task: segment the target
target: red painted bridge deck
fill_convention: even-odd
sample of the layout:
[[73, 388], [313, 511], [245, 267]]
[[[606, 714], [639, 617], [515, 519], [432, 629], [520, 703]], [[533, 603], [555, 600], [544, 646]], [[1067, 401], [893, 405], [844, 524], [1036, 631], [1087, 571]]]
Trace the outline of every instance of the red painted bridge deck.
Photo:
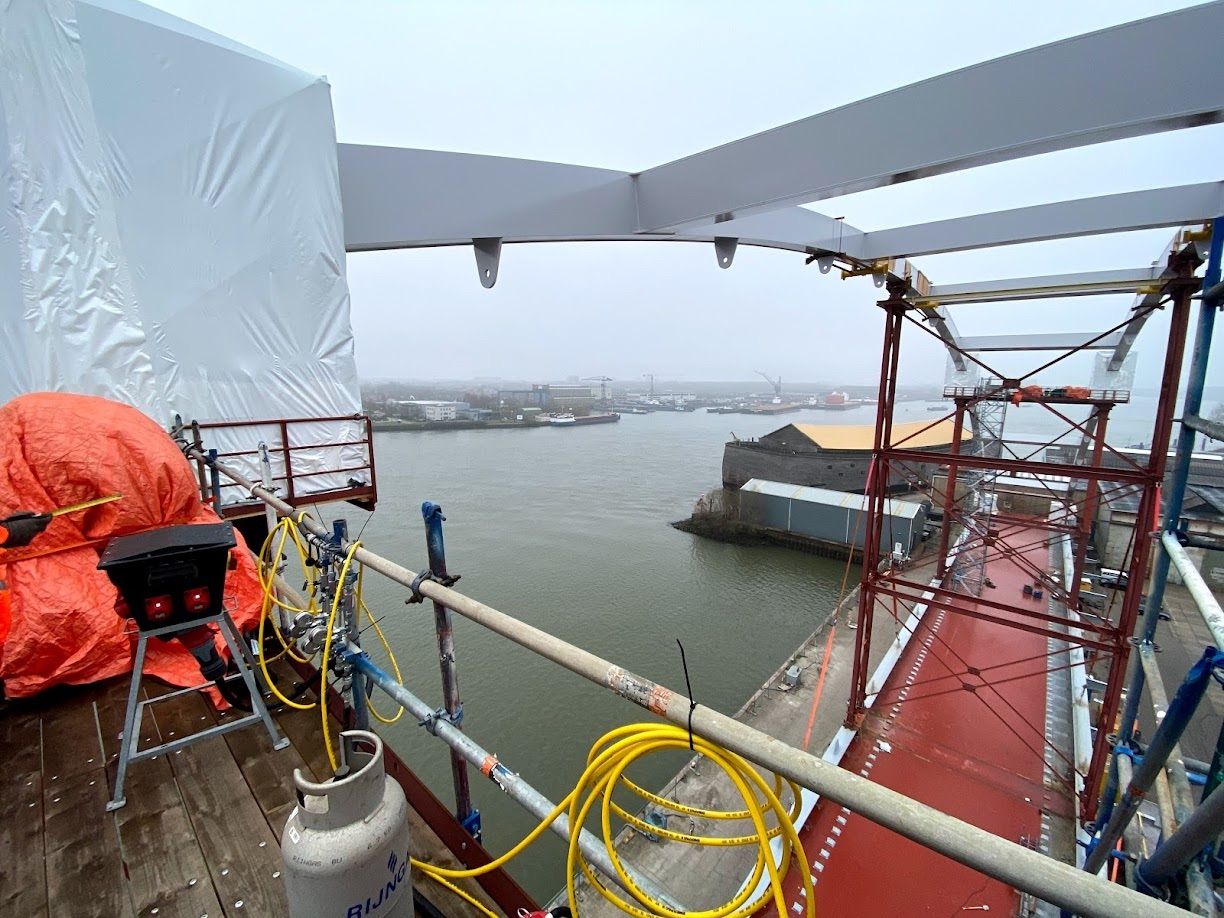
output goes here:
[[[1040, 849], [1044, 838], [1043, 811], [1061, 819], [1072, 815], [1071, 791], [1046, 786], [1047, 671], [1057, 666], [1046, 637], [949, 611], [932, 601], [841, 761], [842, 767], [1008, 839]], [[879, 826], [831, 800], [821, 800], [800, 834], [813, 878], [818, 916], [909, 915], [956, 915], [976, 911], [1008, 917], [1018, 913], [1019, 892]], [[983, 589], [983, 599], [1045, 610], [1047, 602], [1022, 595], [1032, 576], [1007, 557], [991, 551], [985, 573], [996, 587]], [[1041, 571], [1049, 567], [1049, 552], [1040, 531], [1014, 527], [1005, 534], [1012, 544], [1037, 543], [1023, 553]], [[787, 901], [793, 915], [804, 909], [797, 866], [786, 879]], [[972, 608], [973, 596], [964, 596], [960, 604]], [[1061, 762], [1068, 750], [1052, 753]]]

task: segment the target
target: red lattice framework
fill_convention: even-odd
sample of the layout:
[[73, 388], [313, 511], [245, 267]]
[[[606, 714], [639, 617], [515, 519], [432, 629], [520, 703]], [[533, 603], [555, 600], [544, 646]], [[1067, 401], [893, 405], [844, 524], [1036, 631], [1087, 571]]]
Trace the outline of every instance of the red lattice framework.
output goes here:
[[[902, 331], [907, 323], [936, 338], [937, 334], [912, 316], [920, 307], [907, 299], [908, 284], [890, 277], [887, 298], [878, 303], [886, 315], [872, 462], [867, 481], [868, 514], [847, 725], [856, 727], [865, 717], [873, 621], [881, 613], [903, 626], [909, 612], [927, 594], [927, 609], [972, 617], [1052, 638], [1060, 649], [1045, 656], [1045, 672], [1068, 668], [1063, 656], [1066, 645], [1083, 647], [1089, 672], [1102, 683], [1098, 723], [1110, 726], [1095, 731], [1078, 811], [1082, 819], [1092, 819], [1109, 746], [1108, 736], [1116, 719], [1152, 541], [1160, 511], [1160, 490], [1169, 443], [1197, 259], [1192, 248], [1172, 254], [1159, 302], [1136, 310], [1171, 307], [1160, 392], [1151, 434], [1152, 447], [1145, 465], [1111, 447], [1106, 439], [1110, 411], [1122, 397], [1121, 392], [1046, 390], [1042, 396], [1028, 398], [1060, 420], [1061, 434], [1044, 442], [1004, 440], [997, 456], [961, 450], [966, 417], [982, 399], [1008, 397], [1036, 376], [1121, 329], [1132, 317], [1018, 376], [1003, 375], [974, 354], [953, 347], [995, 381], [993, 385], [947, 390], [955, 408], [923, 429], [951, 420], [955, 423], [942, 498], [943, 518], [939, 539], [938, 584], [917, 580], [879, 549], [887, 524], [886, 503], [891, 473], [919, 479], [915, 470], [931, 463], [931, 453], [906, 446], [916, 433], [894, 443], [893, 422]], [[1081, 599], [1080, 586], [1092, 524], [1101, 501], [1138, 490], [1139, 504], [1133, 548], [1126, 568], [1130, 585], [1118, 609], [1095, 609]], [[957, 498], [957, 480], [966, 475], [1029, 475], [1050, 492], [1052, 507], [1066, 508], [1044, 520], [993, 511], [954, 548], [953, 528], [965, 527], [975, 512], [973, 490]], [[1028, 723], [1000, 693], [982, 690], [1015, 679], [1016, 664], [1034, 662], [1033, 657], [974, 666], [957, 657], [963, 671], [937, 685], [914, 684], [910, 702], [954, 691], [976, 691], [997, 717], [1039, 757], [1049, 750], [1043, 724]], [[957, 553], [981, 551], [1021, 568], [1058, 603], [1024, 606], [1005, 597], [973, 596], [952, 589], [949, 549]], [[1030, 557], [1036, 546], [1053, 544], [1065, 535], [1073, 540], [1073, 569], [1066, 581]], [[1080, 449], [1073, 462], [1045, 461], [1046, 448], [1078, 434]], [[1071, 405], [1088, 406], [1088, 419], [1076, 422], [1063, 409]], [[1065, 495], [1049, 488], [1046, 478], [1067, 478], [1069, 485]], [[1066, 750], [1054, 749], [1058, 757], [1073, 769]], [[1113, 468], [1102, 463], [1106, 454], [1118, 458]]]

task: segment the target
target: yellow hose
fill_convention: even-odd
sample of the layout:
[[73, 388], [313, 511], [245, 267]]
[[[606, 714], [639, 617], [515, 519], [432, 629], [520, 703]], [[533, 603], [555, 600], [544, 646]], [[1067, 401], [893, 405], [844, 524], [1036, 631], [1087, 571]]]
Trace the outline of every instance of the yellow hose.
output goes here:
[[[566, 894], [575, 917], [578, 913], [575, 891], [575, 877], [580, 870], [596, 890], [619, 909], [638, 918], [747, 918], [772, 899], [780, 916], [788, 913], [781, 882], [797, 852], [803, 865], [802, 848], [793, 824], [800, 807], [800, 787], [787, 781], [794, 801], [789, 812], [778, 796], [782, 783], [777, 777], [772, 789], [746, 760], [698, 736], [691, 737], [696, 751], [720, 768], [739, 792], [745, 809], [732, 811], [710, 811], [678, 803], [642, 790], [624, 777], [624, 772], [636, 761], [657, 751], [689, 749], [689, 733], [675, 725], [642, 723], [624, 726], [608, 732], [593, 745], [584, 771], [573, 790], [532, 831], [506, 853], [486, 865], [468, 870], [452, 870], [412, 860], [413, 867], [437, 881], [476, 877], [505, 865], [538, 838], [563, 811], [567, 813], [572, 832], [567, 855]], [[747, 883], [732, 899], [714, 908], [681, 913], [650, 897], [634, 883], [614, 847], [613, 814], [657, 836], [702, 846], [757, 845], [757, 860]], [[620, 785], [676, 812], [713, 819], [750, 819], [755, 832], [731, 838], [690, 835], [659, 828], [632, 817], [612, 801], [612, 792]], [[578, 846], [579, 830], [596, 803], [600, 804], [602, 839], [622, 886], [633, 894], [633, 902], [608, 888], [594, 873]], [[809, 871], [801, 867], [807, 916], [814, 916], [814, 894]], [[782, 836], [781, 861], [776, 865], [770, 846], [770, 839]], [[770, 888], [750, 902], [753, 891], [767, 872], [770, 878]], [[774, 827], [767, 825], [768, 816], [773, 816]]]
[[[690, 734], [673, 724], [627, 724], [605, 734], [590, 748], [585, 769], [573, 789], [540, 823], [506, 853], [480, 868], [454, 871], [412, 859], [412, 866], [493, 918], [495, 914], [450, 881], [480, 876], [507, 864], [538, 839], [563, 812], [573, 830], [567, 854], [566, 885], [570, 908], [577, 917], [575, 882], [579, 870], [602, 896], [622, 911], [643, 918], [748, 918], [772, 898], [780, 916], [787, 913], [781, 882], [797, 852], [802, 851], [794, 823], [800, 809], [800, 787], [787, 781], [793, 803], [789, 811], [780, 800], [784, 781], [776, 775], [771, 788], [746, 760], [697, 736], [692, 737], [694, 749], [724, 772], [743, 800], [743, 810], [713, 811], [683, 804], [646, 791], [623, 775], [634, 762], [657, 751], [689, 749]], [[714, 908], [681, 913], [652, 898], [633, 881], [615, 849], [613, 816], [660, 838], [707, 847], [756, 845], [758, 858], [746, 884], [732, 899]], [[259, 662], [268, 688], [283, 704], [301, 710], [319, 707], [326, 752], [332, 768], [338, 767], [325, 702], [333, 632], [343, 596], [343, 587], [360, 543], [352, 542], [344, 554], [328, 617], [320, 667], [319, 700], [312, 704], [301, 704], [282, 695], [271, 678], [263, 650], [266, 625], [273, 605], [293, 614], [318, 614], [315, 568], [304, 564], [309, 554], [292, 520], [284, 517], [269, 534], [260, 551], [259, 573], [263, 595], [259, 628]], [[753, 832], [734, 836], [706, 836], [677, 832], [647, 823], [612, 801], [613, 791], [621, 786], [653, 804], [688, 816], [717, 820], [750, 820]], [[578, 846], [578, 831], [598, 802], [603, 841], [621, 884], [632, 894], [633, 902], [609, 888], [593, 871]], [[299, 609], [275, 596], [275, 567], [291, 539], [309, 587], [307, 609]], [[386, 637], [362, 598], [364, 567], [359, 565], [355, 593], [357, 616], [366, 615], [386, 651], [397, 682], [402, 680], [400, 669]], [[801, 868], [807, 916], [814, 916], [814, 895], [809, 871]], [[272, 616], [272, 627], [283, 652], [300, 659]], [[404, 713], [402, 705], [394, 717], [386, 718], [368, 701], [370, 712], [382, 723], [395, 723]], [[749, 902], [753, 892], [766, 872], [770, 879], [770, 888]], [[781, 863], [775, 863], [769, 842], [781, 836]]]
[[[258, 661], [268, 688], [282, 704], [300, 710], [312, 710], [316, 705], [320, 708], [324, 742], [331, 768], [335, 769], [338, 763], [332, 743], [325, 702], [328, 666], [334, 627], [343, 594], [343, 585], [360, 542], [353, 542], [346, 551], [332, 603], [327, 616], [326, 634], [320, 670], [319, 700], [305, 705], [288, 698], [278, 689], [268, 669], [268, 664], [286, 654], [301, 662], [308, 662], [310, 658], [297, 654], [292, 643], [284, 637], [274, 616], [269, 615], [274, 605], [291, 614], [307, 613], [314, 615], [320, 612], [316, 602], [317, 578], [316, 567], [306, 564], [308, 553], [294, 520], [283, 517], [268, 535], [260, 549], [258, 569], [262, 592], [262, 600], [258, 633], [259, 654]], [[276, 568], [291, 539], [307, 584], [307, 609], [299, 608], [280, 599], [275, 590]], [[363, 599], [364, 566], [359, 566], [354, 600], [358, 616], [365, 614], [369, 619], [386, 652], [396, 679], [402, 682], [402, 675], [394, 654], [382, 630], [371, 614]], [[269, 618], [275, 636], [282, 649], [280, 654], [270, 658], [264, 654], [264, 641]], [[396, 722], [404, 714], [402, 706], [392, 718], [385, 717], [370, 704], [370, 712], [379, 720], [387, 724]]]
[[[320, 667], [321, 674], [320, 699], [321, 724], [325, 747], [331, 768], [334, 772], [340, 765], [333, 748], [328, 720], [328, 711], [325, 702], [328, 670], [334, 625], [344, 593], [343, 586], [356, 551], [360, 546], [360, 541], [354, 541], [346, 551], [335, 586], [333, 599], [326, 623], [326, 633]], [[355, 684], [354, 691], [360, 691], [361, 687]]]

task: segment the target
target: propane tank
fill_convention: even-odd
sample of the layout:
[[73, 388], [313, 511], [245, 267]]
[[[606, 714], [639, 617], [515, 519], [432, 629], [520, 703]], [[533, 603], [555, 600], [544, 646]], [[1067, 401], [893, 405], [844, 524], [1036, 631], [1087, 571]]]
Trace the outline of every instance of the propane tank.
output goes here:
[[411, 885], [409, 834], [406, 797], [398, 783], [385, 775], [383, 742], [375, 733], [353, 730], [341, 733], [340, 764], [333, 779], [323, 783], [310, 782], [295, 768], [294, 779], [298, 804], [291, 813], [281, 838], [290, 918], [412, 918], [414, 909]]

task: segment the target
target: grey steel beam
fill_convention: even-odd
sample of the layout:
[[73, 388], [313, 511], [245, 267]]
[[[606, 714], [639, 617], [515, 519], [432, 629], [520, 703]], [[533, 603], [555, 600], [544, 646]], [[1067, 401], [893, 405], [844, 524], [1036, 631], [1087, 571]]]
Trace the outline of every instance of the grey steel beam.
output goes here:
[[748, 213], [817, 200], [1007, 160], [1125, 138], [1224, 121], [1224, 55], [1219, 54], [1219, 36], [1224, 33], [1224, 4], [1216, 2], [1125, 24], [1017, 53], [942, 75], [649, 169], [638, 175], [640, 230], [651, 232], [742, 216]]
[[1163, 269], [1146, 267], [1126, 270], [1084, 272], [1068, 274], [996, 280], [948, 285], [931, 285], [927, 296], [914, 299], [917, 304], [930, 303], [943, 305], [1071, 296], [1128, 293], [1158, 285]]
[[1182, 417], [1182, 423], [1189, 428], [1214, 440], [1224, 441], [1224, 424], [1193, 414], [1189, 414]]
[[712, 243], [716, 237], [734, 237], [744, 244], [810, 253], [835, 252], [863, 261], [1156, 227], [1193, 223], [1224, 211], [1224, 181], [1104, 196], [970, 216], [866, 233], [844, 222], [803, 207], [793, 207], [690, 228], [684, 234], [638, 232], [636, 191], [630, 173], [548, 162], [415, 149], [338, 144], [338, 158], [347, 250], [354, 251], [469, 244], [475, 238], [500, 238], [505, 242], [608, 240], [668, 240]]
[[964, 353], [963, 341], [950, 314], [941, 307], [937, 306], [920, 310], [920, 314], [924, 320], [928, 322], [948, 348], [949, 355], [957, 371], [964, 372], [967, 368]]
[[712, 225], [707, 232], [651, 234], [637, 231], [635, 183], [628, 172], [540, 161], [406, 148], [338, 144], [338, 162], [347, 252], [471, 244], [477, 239], [500, 239], [504, 244], [567, 241], [673, 241], [713, 243], [716, 238], [731, 237], [746, 245], [763, 246], [812, 254], [823, 251], [821, 239], [861, 238], [862, 232], [803, 208], [790, 208], [776, 214], [765, 214], [730, 233]]
[[[1101, 196], [1001, 211], [869, 232], [854, 241], [860, 246], [855, 254], [866, 260], [887, 257], [905, 257], [1161, 227], [1173, 227], [1211, 219], [1224, 211], [1224, 182], [1210, 182]], [[743, 222], [736, 220], [726, 226]]]
[[1122, 335], [1108, 364], [1108, 371], [1116, 371], [1121, 368], [1136, 340], [1154, 309], [1161, 303], [1163, 295], [1163, 282], [1176, 277], [1177, 271], [1167, 267], [1169, 257], [1183, 246], [1183, 234], [1178, 233], [1166, 248], [1161, 258], [1157, 262], [1159, 273], [1156, 286], [1140, 292], [1130, 310], [1131, 318], [1122, 331]]
[[959, 345], [963, 350], [972, 352], [1011, 351], [1062, 351], [1076, 349], [1105, 350], [1114, 348], [1120, 339], [1120, 332], [1090, 344], [1098, 334], [1092, 333], [1003, 334], [997, 335], [962, 337]]
[[634, 183], [626, 172], [519, 159], [415, 149], [338, 144], [338, 160], [347, 250], [354, 251], [469, 243], [475, 238], [518, 237], [565, 238], [631, 234], [637, 229]]

